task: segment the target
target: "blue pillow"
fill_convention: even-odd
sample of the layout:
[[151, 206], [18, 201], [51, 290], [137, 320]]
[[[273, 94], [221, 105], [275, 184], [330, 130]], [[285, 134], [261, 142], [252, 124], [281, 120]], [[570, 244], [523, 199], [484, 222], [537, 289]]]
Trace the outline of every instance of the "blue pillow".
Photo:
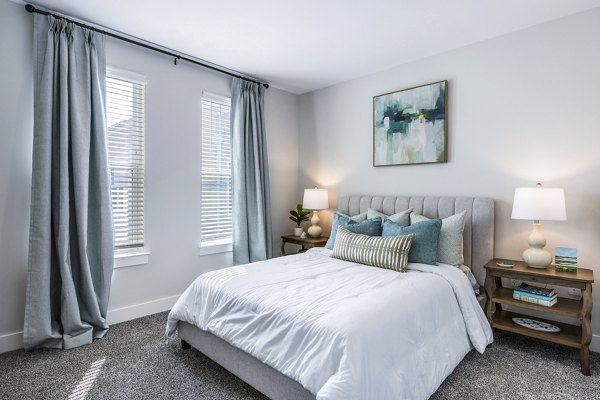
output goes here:
[[409, 226], [405, 226], [386, 219], [383, 226], [382, 236], [402, 236], [415, 233], [416, 235], [412, 242], [409, 253], [408, 261], [411, 262], [435, 265], [437, 263], [438, 245], [442, 222], [439, 218], [421, 222], [417, 222]]
[[333, 216], [332, 228], [329, 239], [326, 244], [326, 249], [333, 249], [337, 232], [339, 226], [342, 226], [352, 232], [372, 236], [381, 236], [382, 230], [382, 221], [381, 217], [377, 217], [365, 220], [361, 222], [357, 222], [349, 218], [336, 213]]

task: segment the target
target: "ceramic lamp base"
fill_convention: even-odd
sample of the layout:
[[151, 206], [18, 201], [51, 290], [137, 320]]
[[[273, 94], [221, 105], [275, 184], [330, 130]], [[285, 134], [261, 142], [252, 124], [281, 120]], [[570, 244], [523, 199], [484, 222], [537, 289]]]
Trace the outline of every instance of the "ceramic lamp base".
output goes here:
[[529, 267], [542, 269], [548, 267], [552, 261], [552, 255], [547, 251], [544, 248], [546, 244], [546, 240], [541, 230], [541, 224], [538, 222], [534, 222], [533, 226], [533, 230], [528, 239], [529, 248], [522, 253], [523, 259]]
[[307, 232], [309, 236], [313, 238], [317, 238], [321, 236], [322, 230], [322, 229], [320, 226], [316, 225], [317, 226], [312, 226], [308, 228]]
[[525, 262], [529, 267], [536, 268], [545, 269], [550, 265], [552, 261], [552, 257], [551, 253], [543, 249], [535, 248], [529, 248], [522, 253], [522, 257]]
[[313, 215], [311, 218], [311, 225], [308, 229], [307, 232], [309, 236], [313, 238], [317, 238], [321, 236], [322, 230], [322, 229], [318, 224], [320, 221], [317, 211], [313, 211]]

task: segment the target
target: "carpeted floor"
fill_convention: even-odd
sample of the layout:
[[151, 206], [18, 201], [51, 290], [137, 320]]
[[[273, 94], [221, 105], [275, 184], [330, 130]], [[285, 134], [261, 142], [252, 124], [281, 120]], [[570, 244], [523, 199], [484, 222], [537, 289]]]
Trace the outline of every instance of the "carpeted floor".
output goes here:
[[[181, 351], [178, 340], [166, 340], [164, 334], [166, 312], [112, 326], [105, 338], [85, 347], [71, 350], [41, 350], [33, 352], [16, 351], [0, 355], [0, 399], [67, 399], [72, 400], [95, 399], [233, 399], [266, 399], [261, 394], [195, 350]], [[579, 373], [578, 351], [564, 347], [506, 334], [497, 335], [494, 345], [481, 355], [472, 350], [432, 397], [437, 400], [446, 399], [600, 399], [600, 355], [592, 353], [592, 377], [585, 377]]]

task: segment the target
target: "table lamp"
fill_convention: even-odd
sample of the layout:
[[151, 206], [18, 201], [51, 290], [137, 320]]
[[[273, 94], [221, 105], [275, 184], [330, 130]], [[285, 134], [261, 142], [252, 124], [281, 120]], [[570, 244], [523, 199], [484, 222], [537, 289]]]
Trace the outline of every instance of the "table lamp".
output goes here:
[[566, 220], [566, 214], [564, 192], [563, 188], [543, 188], [539, 182], [536, 187], [530, 187], [516, 188], [515, 192], [511, 218], [516, 219], [533, 220], [533, 230], [528, 239], [529, 248], [522, 253], [523, 260], [531, 267], [536, 268], [545, 268], [552, 263], [552, 257], [551, 253], [544, 249], [546, 244], [546, 240], [541, 230], [540, 220], [555, 221], [562, 221]]
[[310, 220], [312, 225], [307, 229], [308, 236], [315, 238], [320, 237], [323, 229], [318, 225], [320, 221], [318, 214], [318, 210], [324, 210], [329, 208], [328, 199], [328, 191], [325, 189], [319, 189], [316, 187], [313, 189], [305, 189], [303, 199], [303, 208], [314, 211]]

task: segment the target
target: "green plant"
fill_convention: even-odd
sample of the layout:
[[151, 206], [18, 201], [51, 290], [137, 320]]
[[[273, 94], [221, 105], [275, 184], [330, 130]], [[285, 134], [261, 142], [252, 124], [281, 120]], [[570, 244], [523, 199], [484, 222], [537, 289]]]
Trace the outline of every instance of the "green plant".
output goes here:
[[302, 222], [307, 221], [309, 220], [308, 216], [310, 213], [310, 211], [303, 209], [302, 204], [297, 204], [296, 209], [297, 210], [290, 210], [290, 214], [289, 219], [293, 221], [297, 224], [298, 227], [300, 227]]

